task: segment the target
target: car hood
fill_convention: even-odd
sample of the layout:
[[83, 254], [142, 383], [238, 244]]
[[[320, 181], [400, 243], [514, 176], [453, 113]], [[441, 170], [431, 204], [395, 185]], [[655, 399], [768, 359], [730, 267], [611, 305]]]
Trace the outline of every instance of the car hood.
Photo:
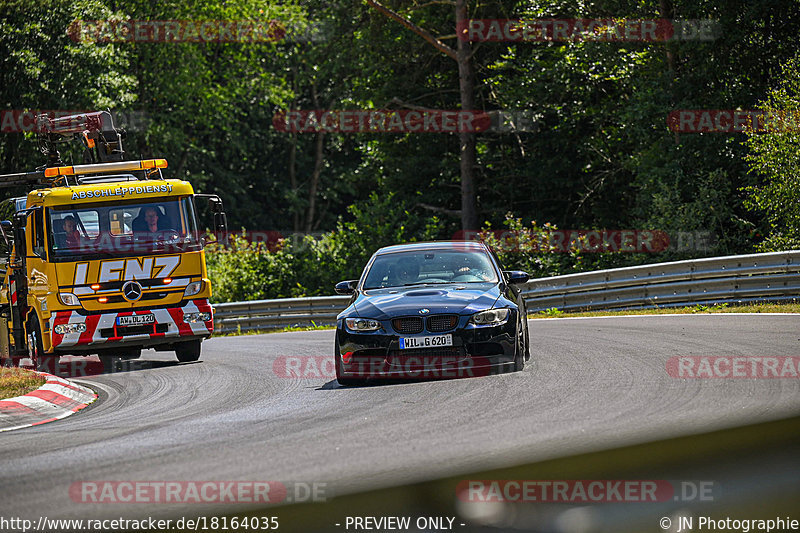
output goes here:
[[353, 304], [358, 316], [383, 320], [397, 316], [412, 314], [418, 315], [420, 309], [428, 309], [430, 314], [469, 314], [492, 307], [501, 295], [498, 285], [493, 283], [481, 283], [479, 284], [457, 284], [437, 286], [418, 286], [402, 288], [370, 289], [361, 293]]

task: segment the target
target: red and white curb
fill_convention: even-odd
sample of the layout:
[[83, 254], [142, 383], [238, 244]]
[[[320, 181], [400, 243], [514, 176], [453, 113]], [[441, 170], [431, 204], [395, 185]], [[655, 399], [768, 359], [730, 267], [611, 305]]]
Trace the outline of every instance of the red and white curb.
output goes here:
[[86, 407], [97, 399], [97, 395], [92, 390], [59, 377], [42, 372], [35, 372], [47, 378], [46, 383], [41, 387], [23, 396], [0, 400], [0, 432], [23, 428], [41, 424], [64, 418]]

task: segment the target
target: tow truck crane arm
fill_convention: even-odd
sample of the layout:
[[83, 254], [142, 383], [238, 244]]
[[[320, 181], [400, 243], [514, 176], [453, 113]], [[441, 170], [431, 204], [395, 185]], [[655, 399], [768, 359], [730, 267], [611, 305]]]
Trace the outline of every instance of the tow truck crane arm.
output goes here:
[[[83, 160], [87, 165], [74, 167], [78, 169], [82, 168], [87, 172], [100, 172], [114, 170], [139, 170], [130, 164], [126, 164], [122, 141], [125, 135], [124, 131], [116, 129], [110, 111], [93, 112], [53, 118], [43, 114], [36, 116], [36, 130], [40, 150], [47, 159], [47, 163], [34, 171], [4, 175], [0, 176], [0, 187], [12, 187], [22, 185], [31, 185], [35, 188], [41, 186], [53, 186], [55, 182], [65, 178], [63, 169], [73, 169], [64, 164], [56, 145], [79, 139], [85, 148]], [[101, 164], [118, 163], [117, 167], [111, 168]], [[145, 172], [140, 179], [148, 178], [151, 172]]]
[[36, 117], [36, 128], [40, 150], [47, 159], [47, 167], [64, 165], [56, 148], [57, 144], [79, 139], [86, 149], [84, 153], [84, 163], [116, 162], [124, 160], [124, 152], [122, 142], [125, 132], [114, 128], [112, 116], [108, 110], [53, 118], [43, 114]]

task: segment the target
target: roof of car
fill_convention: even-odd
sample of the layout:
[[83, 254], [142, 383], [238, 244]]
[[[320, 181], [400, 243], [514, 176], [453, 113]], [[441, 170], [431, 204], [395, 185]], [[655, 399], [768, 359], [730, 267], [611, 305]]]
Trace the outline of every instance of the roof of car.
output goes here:
[[485, 251], [486, 247], [484, 243], [475, 241], [441, 241], [419, 242], [408, 243], [388, 246], [379, 249], [376, 254], [394, 253], [398, 252], [424, 250], [434, 250], [453, 249], [463, 251]]

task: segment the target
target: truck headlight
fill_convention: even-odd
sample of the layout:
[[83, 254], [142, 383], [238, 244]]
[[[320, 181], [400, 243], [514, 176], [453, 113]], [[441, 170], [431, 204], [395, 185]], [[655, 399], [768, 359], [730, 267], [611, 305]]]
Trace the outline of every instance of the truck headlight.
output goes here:
[[510, 310], [506, 308], [500, 309], [492, 309], [476, 313], [472, 316], [470, 321], [474, 324], [479, 325], [498, 325], [504, 323], [508, 318]]
[[381, 323], [375, 320], [360, 318], [346, 318], [345, 322], [347, 329], [354, 332], [368, 332], [375, 331], [381, 328]]
[[195, 313], [185, 313], [183, 317], [184, 322], [189, 323], [193, 323], [204, 322], [211, 321], [212, 317], [211, 313], [207, 312], [197, 312]]
[[188, 284], [184, 292], [184, 296], [189, 297], [197, 294], [202, 291], [204, 285], [204, 281], [197, 281]]
[[68, 324], [59, 324], [54, 327], [55, 334], [64, 335], [71, 333], [82, 333], [86, 331], [86, 325], [83, 323], [70, 323]]
[[60, 301], [63, 305], [70, 306], [77, 306], [81, 305], [79, 299], [75, 294], [71, 293], [59, 293], [58, 297]]

